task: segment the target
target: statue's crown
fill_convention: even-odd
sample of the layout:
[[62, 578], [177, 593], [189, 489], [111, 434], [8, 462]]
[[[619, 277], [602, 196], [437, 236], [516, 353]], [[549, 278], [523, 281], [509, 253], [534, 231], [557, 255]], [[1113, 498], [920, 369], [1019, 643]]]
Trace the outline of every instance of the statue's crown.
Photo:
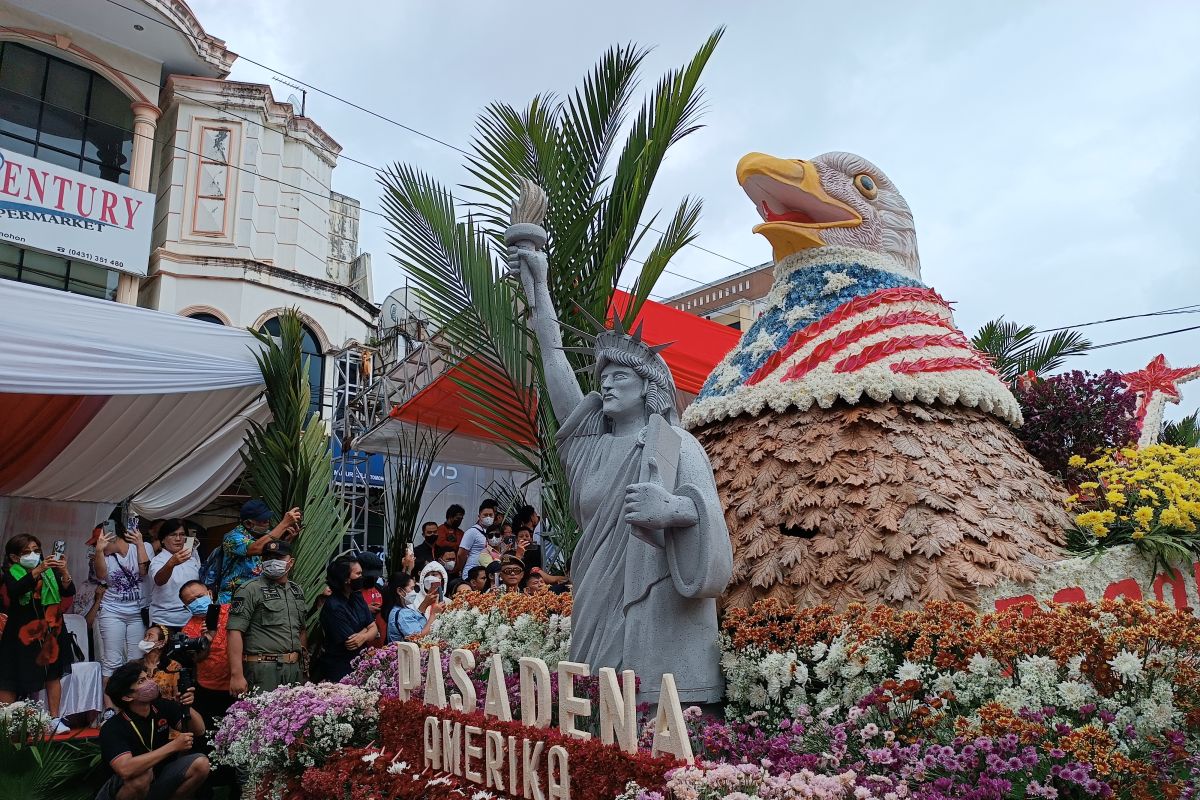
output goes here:
[[585, 309], [577, 304], [575, 309], [595, 328], [595, 332], [588, 332], [564, 323], [559, 324], [591, 344], [590, 346], [578, 347], [564, 346], [561, 350], [595, 356], [603, 351], [617, 351], [627, 353], [633, 357], [648, 364], [665, 363], [659, 354], [674, 342], [670, 342], [654, 345], [647, 344], [642, 337], [643, 323], [639, 322], [636, 328], [631, 332], [625, 331], [623, 322], [619, 314], [614, 313], [611, 328], [594, 317]]

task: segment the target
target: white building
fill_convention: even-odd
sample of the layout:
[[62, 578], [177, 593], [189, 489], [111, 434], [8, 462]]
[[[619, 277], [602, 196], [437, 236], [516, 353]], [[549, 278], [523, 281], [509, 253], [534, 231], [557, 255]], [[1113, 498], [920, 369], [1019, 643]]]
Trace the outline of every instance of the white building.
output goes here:
[[[29, 226], [56, 215], [55, 223], [31, 237], [16, 235], [18, 211], [0, 219], [0, 276], [234, 326], [266, 328], [281, 309], [297, 306], [305, 317], [313, 368], [314, 398], [329, 413], [333, 376], [328, 357], [348, 343], [366, 343], [374, 327], [369, 255], [357, 253], [359, 203], [329, 188], [341, 146], [313, 120], [297, 115], [290, 104], [277, 102], [268, 86], [225, 80], [236, 57], [221, 40], [207, 34], [183, 0], [88, 0], [0, 0], [0, 149], [7, 152], [13, 181], [0, 172], [0, 209], [6, 188], [13, 208], [32, 209], [19, 224]], [[153, 211], [129, 222], [145, 243], [115, 259], [104, 250], [110, 238], [96, 237], [98, 245], [65, 252], [60, 248], [62, 207], [52, 208], [53, 192], [32, 192], [16, 179], [32, 174], [68, 182], [73, 174], [90, 186], [142, 190], [152, 194]], [[81, 202], [75, 218], [88, 217]]]

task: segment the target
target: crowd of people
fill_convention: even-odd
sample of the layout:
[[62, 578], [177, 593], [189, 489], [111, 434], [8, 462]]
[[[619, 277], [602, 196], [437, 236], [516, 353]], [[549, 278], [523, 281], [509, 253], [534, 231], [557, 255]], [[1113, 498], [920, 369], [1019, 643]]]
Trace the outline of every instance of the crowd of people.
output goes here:
[[[300, 509], [290, 509], [278, 519], [261, 499], [243, 504], [239, 522], [203, 560], [197, 542], [202, 529], [182, 518], [127, 525], [118, 512], [91, 533], [86, 581], [77, 582], [68, 567], [64, 543], [59, 540], [48, 554], [37, 536], [22, 533], [6, 541], [0, 579], [0, 705], [43, 692], [53, 734], [70, 730], [61, 714], [62, 680], [93, 644], [101, 664], [106, 711], [84, 724], [100, 725], [100, 747], [112, 774], [97, 798], [191, 797], [209, 775], [204, 736], [242, 693], [308, 680], [340, 681], [364, 649], [430, 633], [438, 615], [452, 602], [470, 602], [475, 593], [570, 591], [569, 578], [547, 569], [558, 557], [533, 506], [519, 506], [508, 519], [501, 517], [499, 503], [489, 498], [480, 503], [475, 521], [464, 530], [465, 508], [451, 505], [442, 524], [429, 520], [386, 580], [382, 557], [369, 552], [338, 556], [327, 566], [324, 593], [318, 597], [321, 641], [311, 662], [307, 637], [308, 606], [303, 589], [290, 578], [293, 544], [303, 528]], [[77, 642], [63, 623], [67, 613], [83, 614], [97, 641]]]

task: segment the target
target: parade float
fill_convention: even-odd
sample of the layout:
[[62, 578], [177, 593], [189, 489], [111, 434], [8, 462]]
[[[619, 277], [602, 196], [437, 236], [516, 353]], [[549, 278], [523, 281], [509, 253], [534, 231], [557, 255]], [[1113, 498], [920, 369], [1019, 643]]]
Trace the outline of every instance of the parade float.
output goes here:
[[[722, 515], [712, 516], [692, 437], [675, 421], [670, 382], [657, 352], [615, 321], [590, 334], [600, 393], [573, 397], [558, 438], [568, 460], [580, 452], [569, 437], [585, 436], [586, 457], [567, 466], [586, 534], [627, 548], [583, 560], [577, 596], [469, 595], [455, 601], [424, 640], [392, 644], [364, 655], [343, 683], [285, 688], [236, 703], [216, 735], [216, 759], [242, 769], [258, 796], [297, 798], [582, 798], [602, 800], [707, 800], [711, 798], [1193, 798], [1200, 778], [1200, 650], [1195, 533], [1200, 517], [1200, 448], [1154, 442], [1162, 406], [1196, 370], [1172, 370], [1162, 358], [1120, 379], [1135, 401], [1130, 441], [1105, 451], [1065, 456], [1071, 486], [1050, 475], [1010, 431], [1022, 416], [1016, 396], [954, 327], [947, 303], [920, 281], [912, 223], [903, 200], [883, 174], [860, 158], [838, 153], [804, 162], [782, 162], [755, 154], [738, 169], [779, 255], [773, 304], [714, 374], [684, 419], [712, 459]], [[507, 264], [524, 284], [546, 361], [557, 346], [535, 201], [515, 209]], [[719, 670], [722, 700], [700, 691], [709, 666]], [[631, 433], [613, 424], [635, 406], [643, 421]], [[723, 573], [730, 583], [718, 600], [706, 585]], [[585, 517], [618, 509], [602, 531]], [[624, 611], [642, 605], [631, 640]], [[732, 549], [723, 553], [713, 534], [727, 530]], [[619, 605], [593, 601], [606, 586]], [[593, 584], [597, 557], [609, 581]]]

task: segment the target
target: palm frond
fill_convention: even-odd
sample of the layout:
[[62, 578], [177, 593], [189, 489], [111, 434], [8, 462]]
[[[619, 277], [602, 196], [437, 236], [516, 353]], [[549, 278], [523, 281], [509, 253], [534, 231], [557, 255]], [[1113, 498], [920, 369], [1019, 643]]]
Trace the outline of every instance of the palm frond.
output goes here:
[[[254, 493], [279, 515], [296, 506], [303, 512], [303, 531], [294, 545], [292, 578], [302, 587], [310, 610], [324, 587], [323, 573], [329, 560], [340, 548], [349, 524], [347, 511], [335, 491], [329, 436], [319, 416], [311, 411], [307, 361], [302, 354], [303, 327], [298, 311], [292, 308], [279, 315], [279, 338], [252, 330], [262, 346], [255, 356], [264, 379], [267, 403], [272, 412], [272, 420], [265, 424], [252, 423], [241, 452], [245, 468], [244, 477]], [[314, 611], [308, 618], [309, 632], [316, 632], [317, 617]]]
[[420, 519], [421, 503], [429, 478], [438, 456], [452, 435], [453, 431], [443, 432], [422, 425], [418, 422], [397, 436], [387, 451], [387, 467], [392, 491], [385, 495], [386, 515], [385, 519], [390, 569], [396, 569], [403, 559], [407, 546], [411, 544]]
[[1200, 409], [1176, 422], [1172, 421], [1164, 421], [1159, 438], [1160, 442], [1185, 448], [1200, 447]]
[[1071, 330], [1056, 331], [1048, 336], [1039, 333], [1035, 327], [1020, 325], [1002, 317], [985, 323], [970, 340], [975, 348], [988, 356], [1003, 380], [1010, 382], [1024, 374], [1042, 375], [1057, 369], [1069, 359], [1087, 352], [1091, 347], [1091, 342], [1079, 332]]

